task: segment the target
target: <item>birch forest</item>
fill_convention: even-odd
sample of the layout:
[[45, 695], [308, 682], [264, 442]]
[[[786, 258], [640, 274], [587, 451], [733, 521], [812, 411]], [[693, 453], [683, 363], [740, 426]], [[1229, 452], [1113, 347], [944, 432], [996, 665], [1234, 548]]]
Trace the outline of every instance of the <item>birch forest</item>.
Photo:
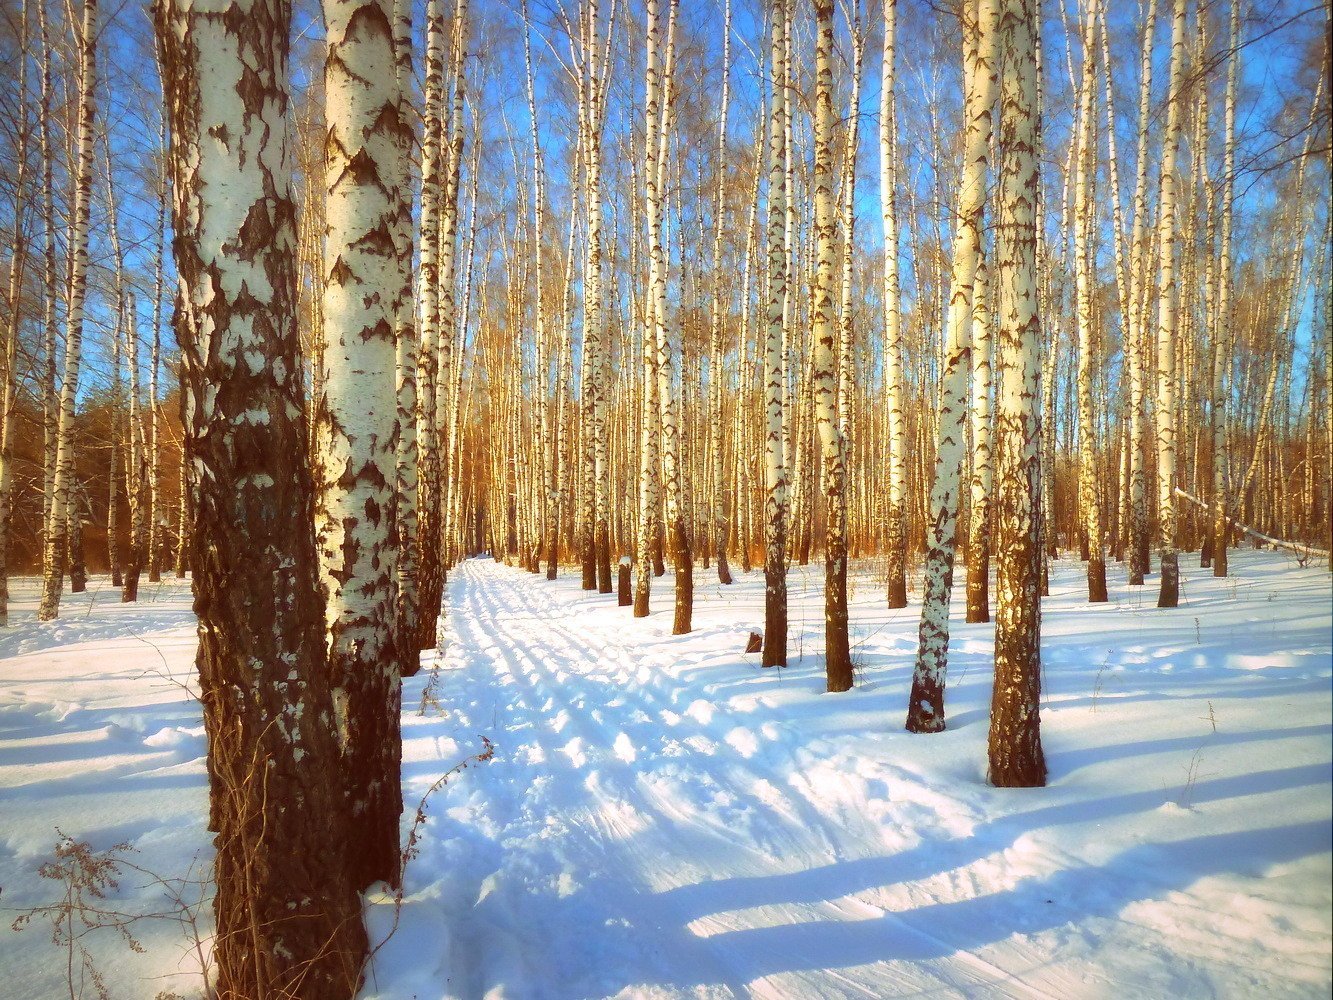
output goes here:
[[[73, 629], [97, 595], [132, 605], [188, 579], [198, 633], [195, 679], [207, 734], [208, 831], [216, 852], [212, 997], [353, 997], [379, 938], [362, 924], [363, 893], [401, 887], [419, 830], [403, 800], [405, 681], [466, 647], [456, 577], [481, 558], [530, 574], [535, 594], [571, 580], [628, 635], [649, 627], [687, 643], [705, 612], [753, 579], [762, 604], [726, 641], [774, 678], [813, 657], [825, 699], [853, 698], [867, 679], [857, 618], [868, 588], [901, 629], [903, 681], [874, 725], [900, 735], [950, 732], [958, 629], [987, 623], [988, 731], [977, 767], [995, 789], [1045, 786], [1042, 607], [1067, 569], [1089, 633], [1131, 598], [1143, 628], [1176, 611], [1256, 549], [1327, 571], [1333, 537], [1333, 216], [1330, 212], [1330, 8], [1327, 0], [52, 0], [0, 0], [0, 625], [9, 625], [10, 579], [39, 578], [35, 621]], [[794, 586], [809, 576], [818, 588], [814, 624], [794, 615]]]

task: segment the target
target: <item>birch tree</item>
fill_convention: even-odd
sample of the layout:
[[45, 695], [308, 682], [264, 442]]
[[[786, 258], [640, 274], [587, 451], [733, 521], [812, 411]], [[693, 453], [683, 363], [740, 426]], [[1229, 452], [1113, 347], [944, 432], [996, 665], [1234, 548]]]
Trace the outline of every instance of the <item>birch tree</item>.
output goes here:
[[789, 0], [773, 0], [771, 8], [770, 68], [773, 94], [770, 107], [767, 206], [768, 261], [766, 294], [767, 316], [763, 361], [765, 425], [764, 460], [765, 624], [762, 651], [763, 667], [786, 666], [788, 622], [786, 572], [788, 489], [784, 442], [785, 387], [787, 379], [783, 339], [784, 307], [787, 298], [786, 251], [786, 223], [787, 213], [785, 180], [788, 136], [785, 127], [784, 99], [780, 96], [786, 81], [786, 54], [784, 28]]
[[905, 728], [913, 732], [939, 732], [945, 728], [944, 694], [949, 636], [949, 604], [951, 595], [962, 464], [966, 446], [967, 396], [972, 346], [973, 288], [980, 248], [980, 221], [985, 199], [988, 157], [998, 76], [996, 19], [998, 15], [997, 0], [978, 0], [974, 9], [966, 4], [963, 17], [965, 74], [968, 81], [965, 100], [964, 169], [960, 183], [947, 320], [934, 478], [930, 495], [930, 521], [918, 650]]
[[81, 363], [88, 262], [89, 217], [94, 153], [94, 129], [98, 0], [84, 0], [82, 24], [77, 36], [80, 55], [75, 198], [71, 213], [65, 343], [65, 365], [61, 384], [51, 508], [46, 527], [42, 594], [37, 619], [47, 621], [57, 618], [67, 549], [81, 554], [80, 519], [74, 480], [74, 451], [73, 428]]
[[1095, 263], [1093, 201], [1095, 158], [1093, 122], [1095, 82], [1094, 40], [1098, 5], [1097, 0], [1087, 0], [1082, 35], [1083, 60], [1079, 98], [1074, 220], [1076, 309], [1078, 340], [1077, 392], [1078, 396], [1079, 507], [1088, 550], [1087, 573], [1088, 599], [1091, 603], [1107, 602], [1105, 558], [1099, 500], [1093, 388], [1094, 367], [1093, 288]]
[[833, 0], [816, 0], [816, 79], [814, 139], [814, 233], [816, 244], [816, 268], [812, 307], [812, 350], [811, 363], [816, 425], [820, 436], [826, 511], [825, 562], [825, 659], [827, 691], [840, 692], [852, 688], [853, 676], [849, 645], [846, 582], [847, 565], [845, 445], [839, 420], [835, 352], [836, 325], [833, 304], [833, 262], [835, 231], [833, 192], [832, 134], [834, 125], [832, 97]]
[[966, 596], [966, 621], [970, 623], [989, 622], [989, 581], [991, 534], [991, 496], [993, 477], [991, 432], [992, 416], [992, 371], [994, 352], [988, 269], [984, 254], [979, 257], [974, 285], [973, 332], [973, 377], [970, 409], [973, 447], [970, 518], [968, 537]]
[[714, 235], [712, 257], [713, 292], [710, 318], [709, 363], [709, 450], [713, 488], [711, 517], [713, 548], [719, 582], [726, 586], [733, 581], [727, 559], [728, 513], [724, 483], [726, 478], [723, 438], [724, 427], [723, 408], [724, 394], [722, 315], [725, 283], [721, 268], [721, 257], [726, 209], [725, 192], [726, 171], [720, 168], [727, 162], [727, 129], [730, 75], [731, 31], [731, 0], [725, 0], [723, 27], [722, 95], [718, 134], [718, 164], [714, 214]]
[[906, 533], [905, 529], [906, 473], [906, 446], [905, 393], [903, 356], [897, 200], [896, 75], [895, 69], [896, 47], [897, 0], [884, 0], [884, 20], [880, 114], [880, 193], [885, 254], [883, 279], [884, 317], [885, 388], [886, 392], [889, 482], [886, 513], [887, 583], [887, 606], [893, 609], [906, 607]]
[[25, 0], [20, 7], [18, 100], [21, 119], [18, 124], [15, 155], [17, 162], [13, 209], [14, 242], [11, 253], [5, 304], [8, 321], [0, 343], [0, 627], [8, 626], [9, 572], [8, 567], [14, 451], [14, 418], [18, 380], [16, 368], [27, 245], [24, 233], [26, 215], [29, 125], [28, 121], [27, 52], [30, 38], [28, 4]]
[[395, 552], [391, 540], [397, 458], [397, 307], [411, 250], [394, 237], [400, 214], [397, 193], [407, 185], [402, 154], [411, 134], [402, 110], [393, 38], [393, 0], [325, 0], [327, 56], [325, 68], [326, 167], [323, 392], [316, 401], [318, 489], [315, 516], [329, 643], [328, 666], [349, 811], [361, 832], [361, 842], [348, 859], [350, 876], [361, 889], [381, 880], [397, 885], [399, 874], [398, 830], [401, 800], [398, 665], [394, 648], [396, 611]]
[[1220, 257], [1218, 264], [1218, 293], [1216, 309], [1216, 327], [1213, 333], [1210, 422], [1212, 453], [1213, 518], [1211, 528], [1211, 566], [1214, 577], [1227, 577], [1229, 568], [1228, 553], [1229, 525], [1226, 512], [1227, 481], [1229, 462], [1226, 422], [1226, 376], [1232, 345], [1234, 267], [1232, 257], [1232, 230], [1235, 182], [1236, 95], [1241, 48], [1240, 0], [1232, 0], [1230, 16], [1230, 43], [1225, 100], [1224, 164], [1221, 190]]
[[1175, 0], [1167, 104], [1167, 116], [1160, 180], [1158, 238], [1160, 260], [1157, 285], [1158, 317], [1156, 340], [1155, 426], [1157, 459], [1158, 509], [1158, 539], [1161, 575], [1158, 607], [1177, 607], [1179, 598], [1179, 565], [1176, 534], [1175, 480], [1176, 476], [1176, 380], [1175, 347], [1179, 305], [1176, 281], [1175, 247], [1177, 232], [1176, 209], [1176, 163], [1182, 125], [1181, 89], [1183, 85], [1187, 0]]
[[355, 994], [367, 948], [358, 894], [345, 869], [346, 825], [331, 685], [328, 677], [312, 506], [313, 482], [306, 455], [296, 311], [296, 232], [289, 143], [288, 45], [291, 8], [271, 0], [231, 0], [221, 8], [189, 0], [160, 0], [155, 14], [170, 123], [174, 250], [181, 287], [180, 336], [187, 452], [197, 503], [192, 533], [195, 606], [199, 619], [199, 670], [209, 747], [210, 825], [217, 846], [214, 951], [219, 996], [328, 998]]
[[996, 525], [997, 597], [995, 643], [995, 672], [988, 743], [988, 777], [998, 787], [1044, 786], [1046, 770], [1040, 734], [1040, 548], [1038, 528], [1041, 504], [1039, 462], [1040, 321], [1037, 308], [1036, 225], [1035, 201], [1039, 184], [1036, 47], [1040, 21], [1034, 0], [1001, 0], [999, 27], [1001, 64], [1004, 68], [1000, 99], [1000, 153], [995, 260], [999, 377], [997, 400]]

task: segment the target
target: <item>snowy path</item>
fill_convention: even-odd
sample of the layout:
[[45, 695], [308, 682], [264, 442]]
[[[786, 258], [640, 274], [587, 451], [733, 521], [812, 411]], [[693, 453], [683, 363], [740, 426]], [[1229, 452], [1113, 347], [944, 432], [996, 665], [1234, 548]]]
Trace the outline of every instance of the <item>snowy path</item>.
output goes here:
[[[669, 674], [624, 644], [625, 622], [574, 630], [566, 622], [569, 609], [546, 598], [532, 579], [474, 560], [460, 568], [453, 630], [472, 665], [495, 671], [491, 682], [460, 713], [477, 730], [503, 712], [496, 739], [508, 752], [487, 774], [510, 784], [500, 796], [518, 804], [517, 815], [496, 818], [504, 825], [502, 869], [480, 910], [499, 912], [497, 922], [478, 921], [462, 952], [483, 956], [507, 936], [498, 959], [461, 993], [478, 996], [497, 983], [570, 982], [570, 995], [599, 995], [657, 987], [744, 996], [749, 982], [766, 979], [774, 996], [829, 994], [831, 987], [866, 996], [930, 994], [943, 986], [967, 988], [989, 983], [997, 996], [1043, 996], [991, 964], [898, 918], [884, 921], [857, 948], [900, 957], [862, 970], [824, 971], [819, 937], [804, 943], [802, 927], [882, 919], [887, 911], [854, 895], [826, 900], [816, 891], [768, 901], [765, 880], [798, 882], [802, 873], [842, 861], [857, 839], [824, 817], [806, 782], [789, 783], [787, 776], [800, 770], [791, 743], [775, 725], [757, 733], [702, 701], [684, 706]], [[533, 891], [528, 872], [556, 877], [555, 893]], [[696, 640], [668, 643], [689, 663]]]
[[[778, 676], [739, 652], [760, 615], [754, 579], [728, 593], [726, 604], [704, 597], [695, 634], [670, 637], [668, 610], [637, 622], [608, 600], [479, 559], [458, 567], [448, 589], [449, 644], [439, 668], [439, 713], [405, 715], [405, 784], [410, 798], [486, 733], [500, 748], [494, 763], [467, 771], [431, 806], [427, 840], [409, 878], [410, 904], [432, 915], [418, 926], [409, 916], [377, 968], [388, 971], [382, 996], [542, 997], [649, 996], [875, 997], [884, 996], [1074, 997], [1115, 995], [1129, 981], [1150, 992], [1208, 993], [1231, 974], [1297, 995], [1328, 973], [1315, 940], [1287, 958], [1310, 962], [1309, 982], [1276, 982], [1239, 967], [1220, 978], [1208, 962], [1228, 962], [1226, 938], [1165, 946], [1154, 923], [1217, 900], [1183, 891], [1215, 866], [1188, 858], [1245, 846], [1247, 834], [1162, 845], [1084, 843], [1084, 834], [1144, 812], [1193, 813], [1169, 801], [1178, 788], [1109, 795], [998, 791], [981, 783], [986, 718], [962, 691], [953, 693], [953, 731], [924, 741], [900, 733], [898, 683], [906, 680], [908, 619], [901, 616], [862, 636], [863, 660], [889, 650], [894, 672], [841, 697], [819, 694], [821, 661], [806, 647], [804, 661]], [[1326, 728], [1294, 726], [1292, 738], [1313, 737], [1314, 762], [1247, 781], [1217, 782], [1211, 770], [1195, 779], [1194, 801], [1327, 784]], [[1289, 860], [1316, 849], [1328, 833], [1314, 820], [1267, 829], [1268, 851]], [[818, 620], [795, 628], [794, 649], [818, 636]], [[669, 607], [669, 578], [656, 583], [657, 608]], [[970, 632], [957, 644], [966, 684]], [[417, 705], [424, 678], [405, 691], [405, 706]], [[804, 599], [817, 608], [817, 581], [810, 578]]]

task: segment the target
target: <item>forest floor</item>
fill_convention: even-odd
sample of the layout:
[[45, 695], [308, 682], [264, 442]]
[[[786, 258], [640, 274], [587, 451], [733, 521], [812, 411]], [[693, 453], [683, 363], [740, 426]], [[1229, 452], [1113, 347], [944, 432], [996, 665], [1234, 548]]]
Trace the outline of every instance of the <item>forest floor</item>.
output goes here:
[[[1051, 781], [1046, 789], [996, 790], [984, 780], [993, 626], [953, 624], [946, 733], [915, 737], [902, 730], [916, 641], [918, 607], [889, 612], [870, 566], [853, 575], [852, 622], [858, 686], [843, 695], [823, 693], [821, 569], [792, 569], [790, 667], [763, 671], [745, 639], [763, 626], [761, 573], [723, 589], [709, 570], [697, 570], [695, 632], [671, 637], [671, 576], [654, 582], [654, 615], [641, 621], [566, 575], [554, 583], [480, 558], [459, 565], [448, 581], [446, 643], [404, 687], [404, 821], [445, 769], [494, 741], [495, 759], [471, 766], [430, 797], [396, 932], [378, 954], [363, 996], [388, 1000], [447, 997], [1327, 997], [1333, 972], [1333, 598], [1326, 566], [1299, 567], [1288, 555], [1236, 551], [1231, 579], [1215, 580], [1188, 555], [1181, 608], [1157, 611], [1155, 586], [1128, 588], [1114, 565], [1111, 603], [1086, 606], [1081, 566], [1061, 560], [1044, 611], [1042, 728]], [[104, 580], [65, 601], [59, 623], [35, 623], [36, 581], [16, 581], [14, 625], [0, 633], [0, 900], [5, 921], [64, 892], [37, 872], [62, 831], [101, 850], [126, 841], [132, 861], [198, 901], [194, 878], [207, 862], [205, 741], [191, 673], [195, 639], [187, 584], [144, 585], [139, 605], [121, 605]], [[146, 953], [135, 954], [109, 930], [82, 938], [114, 997], [151, 997], [161, 989], [199, 995], [198, 957], [178, 922], [148, 919], [132, 926]], [[0, 993], [17, 1000], [66, 996], [66, 955], [37, 924], [17, 934], [0, 925]], [[138, 913], [168, 909], [161, 886], [130, 870], [102, 906]], [[368, 919], [376, 940], [393, 925], [393, 899], [374, 895]]]

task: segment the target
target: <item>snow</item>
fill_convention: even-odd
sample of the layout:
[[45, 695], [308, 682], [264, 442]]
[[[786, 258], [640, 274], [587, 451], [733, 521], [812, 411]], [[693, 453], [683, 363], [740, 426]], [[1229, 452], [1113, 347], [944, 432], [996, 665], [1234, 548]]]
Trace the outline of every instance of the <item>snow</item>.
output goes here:
[[[744, 644], [762, 625], [762, 573], [753, 572], [728, 589], [698, 569], [694, 633], [671, 636], [671, 576], [654, 581], [654, 615], [637, 621], [606, 597], [580, 592], [576, 574], [554, 582], [485, 560], [468, 560], [449, 575], [445, 650], [404, 686], [404, 790], [409, 812], [441, 772], [494, 740], [495, 759], [470, 766], [429, 799], [419, 854], [410, 864], [397, 931], [376, 955], [364, 1000], [448, 997], [1097, 997], [1328, 996], [1331, 977], [1333, 830], [1333, 608], [1328, 571], [1279, 553], [1235, 551], [1231, 579], [1215, 580], [1186, 557], [1181, 608], [1156, 610], [1156, 584], [1130, 589], [1113, 565], [1111, 603], [1086, 606], [1082, 566], [1059, 562], [1044, 612], [1042, 728], [1051, 781], [1047, 789], [997, 790], [984, 781], [993, 625], [952, 624], [945, 733], [914, 736], [903, 731], [920, 608], [887, 611], [872, 566], [856, 565], [849, 582], [858, 686], [842, 695], [823, 693], [821, 572], [792, 569], [790, 668], [765, 671]], [[140, 605], [123, 606], [104, 581], [62, 604], [65, 619], [36, 624], [37, 581], [18, 580], [11, 628], [0, 633], [0, 882], [6, 914], [57, 898], [58, 887], [36, 876], [60, 829], [102, 850], [123, 839], [137, 847], [134, 862], [165, 876], [181, 876], [208, 853], [203, 731], [191, 673], [195, 634], [186, 585], [145, 586]], [[149, 997], [166, 988], [197, 997], [196, 961], [177, 925], [153, 920], [135, 925], [147, 954], [134, 955], [108, 931], [87, 939], [115, 997]], [[63, 995], [65, 962], [43, 927], [0, 933], [0, 981], [14, 1000]], [[161, 892], [128, 875], [115, 899], [123, 909], [160, 909]], [[392, 898], [379, 893], [367, 907], [373, 942], [394, 925]]]

